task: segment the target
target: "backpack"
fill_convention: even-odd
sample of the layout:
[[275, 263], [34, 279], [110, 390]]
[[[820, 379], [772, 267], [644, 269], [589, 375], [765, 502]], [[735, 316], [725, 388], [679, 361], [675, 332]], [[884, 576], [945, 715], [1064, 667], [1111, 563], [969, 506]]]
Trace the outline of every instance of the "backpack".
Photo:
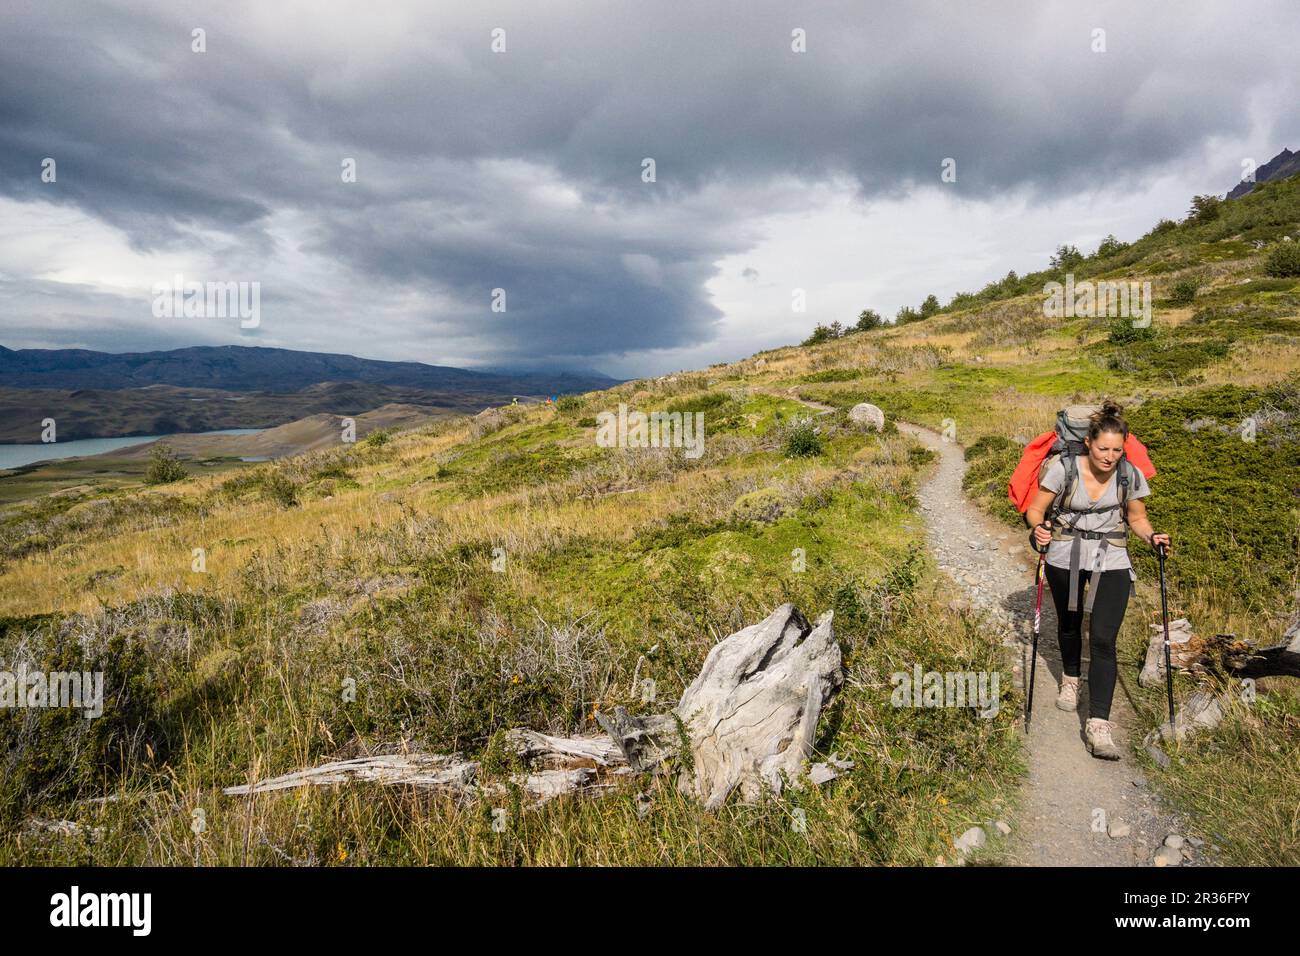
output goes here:
[[[1087, 454], [1083, 441], [1087, 434], [1090, 416], [1101, 408], [1095, 405], [1074, 405], [1058, 411], [1054, 430], [1038, 436], [1027, 444], [1008, 485], [1008, 496], [1019, 513], [1025, 514], [1037, 491], [1041, 478], [1057, 457], [1062, 460], [1066, 471], [1062, 489], [1045, 516], [1050, 518], [1063, 511], [1068, 512], [1079, 481], [1078, 456]], [[1136, 483], [1138, 471], [1148, 479], [1157, 474], [1145, 446], [1130, 432], [1125, 441], [1122, 455], [1117, 467], [1118, 494], [1124, 522], [1127, 526], [1127, 504], [1131, 484]]]

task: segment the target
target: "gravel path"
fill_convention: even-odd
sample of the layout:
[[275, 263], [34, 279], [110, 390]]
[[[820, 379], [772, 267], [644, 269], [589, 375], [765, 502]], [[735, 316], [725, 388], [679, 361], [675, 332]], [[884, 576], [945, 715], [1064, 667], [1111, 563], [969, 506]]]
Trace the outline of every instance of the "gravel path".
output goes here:
[[[1125, 753], [1120, 761], [1105, 761], [1090, 756], [1081, 736], [1087, 716], [1087, 642], [1082, 672], [1079, 713], [1060, 712], [1054, 705], [1061, 671], [1054, 607], [1045, 583], [1031, 731], [1026, 740], [1030, 768], [1018, 819], [1011, 820], [1012, 831], [1007, 840], [1008, 862], [1018, 865], [1150, 866], [1168, 833], [1186, 834], [1177, 818], [1161, 807], [1129, 750], [1134, 714], [1123, 683], [1135, 676], [1121, 673], [1111, 713], [1117, 743]], [[1019, 688], [1029, 671], [1036, 586], [1034, 575], [1037, 555], [1028, 548], [1028, 533], [1010, 532], [965, 499], [960, 483], [966, 466], [960, 446], [923, 427], [899, 421], [898, 428], [940, 454], [938, 468], [918, 493], [935, 560], [960, 588], [962, 596], [952, 602], [987, 613], [990, 628], [1008, 652]], [[1182, 863], [1200, 862], [1200, 854], [1189, 844]], [[1105, 828], [1122, 833], [1127, 825], [1127, 835], [1110, 836]], [[1104, 827], [1094, 829], [1104, 811]]]

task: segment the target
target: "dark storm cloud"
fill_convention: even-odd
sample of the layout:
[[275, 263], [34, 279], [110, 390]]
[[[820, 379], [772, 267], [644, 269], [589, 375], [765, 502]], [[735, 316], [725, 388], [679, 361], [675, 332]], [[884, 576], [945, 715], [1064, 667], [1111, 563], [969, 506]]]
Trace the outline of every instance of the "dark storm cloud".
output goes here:
[[[237, 236], [243, 254], [270, 260], [284, 251], [272, 225], [281, 213], [301, 224], [303, 250], [330, 257], [361, 291], [426, 293], [443, 305], [337, 349], [369, 354], [429, 329], [464, 338], [494, 362], [682, 347], [709, 340], [720, 314], [702, 288], [718, 258], [742, 251], [755, 240], [741, 225], [779, 201], [797, 209], [798, 192], [770, 190], [773, 177], [851, 176], [865, 200], [938, 184], [942, 159], [957, 160], [956, 195], [983, 201], [1014, 190], [1055, 197], [1099, 186], [1122, 190], [1218, 136], [1244, 135], [1251, 129], [1251, 92], [1265, 87], [1280, 132], [1300, 129], [1300, 98], [1294, 95], [1295, 12], [1289, 2], [1194, 6], [1173, 3], [1026, 3], [466, 4], [463, 10], [393, 4], [106, 5], [48, 2], [10, 5], [0, 47], [0, 196], [68, 203], [124, 231], [134, 248], [153, 252], [213, 242], [211, 232]], [[340, 184], [341, 158], [358, 159], [358, 183]], [[58, 159], [58, 185], [39, 182], [44, 156]], [[507, 290], [509, 312], [488, 311], [491, 289]], [[506, 28], [507, 53], [488, 51], [493, 27]], [[208, 53], [191, 53], [190, 30], [206, 29]], [[807, 30], [807, 54], [791, 53], [791, 29]], [[656, 159], [658, 183], [640, 181], [642, 158]], [[1224, 156], [1224, 188], [1239, 171], [1239, 157]], [[305, 331], [317, 304], [304, 292], [300, 320]], [[1105, 29], [1107, 53], [1092, 53], [1092, 29]], [[724, 198], [691, 206], [713, 184]], [[128, 341], [120, 347], [159, 347], [155, 341]], [[581, 204], [549, 191], [575, 190]]]

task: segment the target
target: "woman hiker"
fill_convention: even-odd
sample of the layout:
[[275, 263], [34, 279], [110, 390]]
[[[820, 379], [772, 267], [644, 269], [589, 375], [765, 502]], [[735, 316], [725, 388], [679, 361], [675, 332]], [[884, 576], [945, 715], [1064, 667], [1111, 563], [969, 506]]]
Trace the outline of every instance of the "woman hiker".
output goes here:
[[[1116, 642], [1135, 577], [1128, 551], [1116, 476], [1128, 429], [1119, 405], [1107, 400], [1092, 417], [1084, 444], [1088, 454], [1077, 457], [1079, 476], [1072, 501], [1062, 503], [1054, 528], [1043, 518], [1063, 488], [1066, 467], [1058, 457], [1041, 476], [1038, 489], [1026, 513], [1036, 545], [1047, 548], [1045, 573], [1057, 611], [1063, 675], [1056, 704], [1059, 709], [1073, 712], [1077, 707], [1082, 645], [1081, 624], [1085, 611], [1090, 613], [1089, 717], [1085, 730], [1086, 745], [1095, 758], [1118, 760], [1121, 754], [1113, 739], [1109, 715], [1117, 674]], [[1137, 480], [1128, 492], [1127, 526], [1149, 545], [1165, 544], [1167, 554], [1172, 553], [1169, 534], [1154, 533], [1142, 498], [1150, 494], [1150, 487], [1142, 473], [1133, 468]], [[1071, 586], [1071, 557], [1076, 547], [1078, 575]], [[1092, 532], [1085, 537], [1071, 531]]]

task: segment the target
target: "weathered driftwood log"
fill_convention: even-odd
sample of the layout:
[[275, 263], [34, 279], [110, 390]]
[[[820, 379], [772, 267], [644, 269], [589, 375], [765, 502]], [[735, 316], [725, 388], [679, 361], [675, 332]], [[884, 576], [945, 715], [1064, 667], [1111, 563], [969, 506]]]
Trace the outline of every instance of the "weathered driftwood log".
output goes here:
[[616, 706], [610, 714], [596, 713], [597, 720], [633, 772], [645, 772], [679, 752], [682, 735], [681, 726], [672, 714], [654, 715], [647, 717], [636, 717], [630, 714], [622, 706]]
[[[814, 627], [788, 603], [761, 622], [729, 636], [711, 650], [700, 673], [671, 713], [637, 718], [621, 707], [595, 715], [606, 735], [561, 738], [518, 727], [506, 738], [529, 770], [510, 779], [541, 803], [563, 793], [607, 789], [616, 778], [654, 770], [689, 746], [691, 770], [679, 777], [679, 788], [698, 797], [714, 810], [738, 787], [746, 800], [756, 799], [763, 787], [780, 793], [784, 779], [798, 776], [811, 752], [820, 715], [843, 684], [841, 656], [827, 612]], [[377, 756], [335, 762], [251, 784], [226, 788], [227, 795], [248, 795], [303, 786], [368, 782], [466, 794], [501, 791], [501, 785], [479, 786], [479, 764], [456, 755], [409, 754]], [[833, 779], [853, 764], [832, 758], [809, 769], [810, 780], [819, 785]]]
[[[1193, 634], [1185, 618], [1170, 622], [1170, 648], [1171, 662], [1176, 669], [1196, 673], [1215, 671], [1239, 677], [1300, 676], [1300, 616], [1287, 630], [1281, 643], [1262, 648], [1253, 642], [1227, 634], [1219, 634], [1205, 640]], [[1138, 681], [1141, 686], [1150, 686], [1164, 682], [1163, 625], [1151, 625], [1152, 632], [1144, 665]]]
[[1238, 645], [1244, 645], [1244, 649], [1234, 647], [1223, 659], [1224, 667], [1240, 677], [1277, 676], [1281, 675], [1300, 677], [1300, 610], [1298, 610], [1280, 643], [1262, 648], [1255, 647], [1248, 641], [1238, 641]]
[[222, 792], [228, 795], [246, 795], [310, 785], [324, 785], [357, 782], [370, 782], [388, 785], [403, 784], [434, 790], [463, 790], [472, 785], [478, 773], [478, 762], [463, 760], [456, 756], [421, 754], [406, 755], [394, 754], [339, 761], [261, 781], [254, 784], [225, 788]]

